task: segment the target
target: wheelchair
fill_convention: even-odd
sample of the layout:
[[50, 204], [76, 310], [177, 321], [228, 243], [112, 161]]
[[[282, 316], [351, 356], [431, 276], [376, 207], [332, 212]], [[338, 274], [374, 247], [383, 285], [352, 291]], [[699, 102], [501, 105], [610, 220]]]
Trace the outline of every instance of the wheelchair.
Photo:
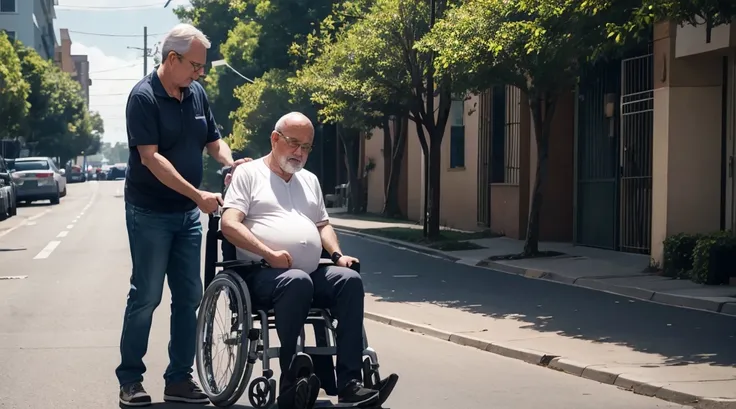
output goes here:
[[[275, 329], [275, 319], [273, 311], [252, 303], [245, 277], [263, 266], [258, 263], [236, 259], [234, 245], [230, 244], [220, 231], [220, 213], [209, 214], [208, 230], [205, 239], [204, 284], [205, 289], [197, 317], [196, 354], [196, 365], [202, 389], [214, 405], [220, 407], [231, 407], [241, 398], [247, 386], [249, 403], [255, 408], [267, 408], [275, 403], [278, 389], [270, 361], [279, 358], [279, 347], [270, 346], [269, 330]], [[335, 320], [328, 309], [312, 308], [305, 324], [312, 324], [316, 346], [306, 346], [304, 327], [296, 351], [310, 356], [314, 364], [314, 370], [328, 396], [337, 396], [337, 390], [333, 358], [336, 354]], [[363, 382], [368, 389], [377, 386], [381, 380], [377, 354], [368, 344], [365, 328], [363, 328]], [[213, 371], [213, 344], [218, 338], [224, 342], [229, 357], [234, 357], [234, 365], [227, 379], [217, 380]], [[224, 324], [229, 327], [229, 334], [217, 336], [213, 334], [214, 318], [218, 296], [224, 290], [231, 296], [227, 307], [230, 322]], [[262, 374], [251, 380], [253, 366], [259, 359], [262, 363]], [[320, 265], [333, 264], [328, 253], [323, 249]], [[219, 172], [223, 178], [223, 196], [226, 192], [224, 178], [230, 169], [226, 167]], [[221, 247], [223, 261], [219, 261], [218, 247]], [[359, 272], [360, 267], [357, 262], [352, 268]]]

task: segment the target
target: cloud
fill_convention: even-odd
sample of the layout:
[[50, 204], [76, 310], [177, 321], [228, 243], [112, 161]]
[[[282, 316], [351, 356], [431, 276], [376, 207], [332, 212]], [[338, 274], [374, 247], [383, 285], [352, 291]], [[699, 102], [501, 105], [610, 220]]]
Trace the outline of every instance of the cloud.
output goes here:
[[[120, 58], [106, 55], [103, 51], [95, 47], [89, 47], [77, 42], [72, 42], [71, 54], [83, 54], [88, 56], [92, 84], [90, 88], [90, 110], [99, 112], [104, 122], [105, 130], [104, 141], [109, 142], [123, 142], [127, 140], [125, 120], [125, 107], [128, 94], [132, 88], [143, 76], [143, 60], [142, 56], [136, 58], [132, 52], [129, 58]], [[150, 58], [148, 69], [152, 69], [152, 62]]]

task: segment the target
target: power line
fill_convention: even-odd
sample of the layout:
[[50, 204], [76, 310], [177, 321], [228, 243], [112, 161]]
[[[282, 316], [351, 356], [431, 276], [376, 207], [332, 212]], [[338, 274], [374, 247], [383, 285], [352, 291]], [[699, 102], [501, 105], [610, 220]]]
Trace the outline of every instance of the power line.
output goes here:
[[[69, 33], [94, 36], [111, 37], [119, 37], [134, 38], [143, 37], [143, 34], [118, 34], [98, 33], [75, 31], [69, 30]], [[148, 34], [148, 36], [159, 36], [167, 33], [156, 33], [154, 34]]]
[[109, 69], [94, 71], [89, 72], [90, 76], [92, 74], [104, 73], [107, 72], [116, 71], [122, 69], [135, 67], [143, 64], [142, 61], [141, 63], [137, 63], [129, 65], [117, 67], [118, 68], [113, 68]]

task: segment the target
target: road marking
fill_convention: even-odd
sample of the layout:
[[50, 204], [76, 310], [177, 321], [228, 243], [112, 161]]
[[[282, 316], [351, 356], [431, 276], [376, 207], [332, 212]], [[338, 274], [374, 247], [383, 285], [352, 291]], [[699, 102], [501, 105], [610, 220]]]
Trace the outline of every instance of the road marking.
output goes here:
[[28, 222], [27, 225], [30, 226], [36, 225], [36, 222], [34, 221], [30, 222]]
[[24, 276], [0, 276], [0, 280], [18, 280], [27, 278], [27, 275], [22, 275]]
[[66, 226], [67, 229], [71, 229], [74, 228], [74, 225], [72, 224]]
[[52, 211], [52, 209], [49, 209], [22, 221], [17, 225], [2, 232], [0, 232], [0, 237], [2, 237], [26, 225], [30, 222], [35, 220]]
[[419, 276], [417, 275], [394, 275], [391, 277], [396, 278], [416, 278]]
[[57, 238], [62, 238], [67, 236], [68, 232], [69, 231], [61, 231], [57, 236]]
[[59, 241], [52, 241], [47, 244], [45, 248], [40, 251], [34, 258], [35, 259], [44, 259], [48, 258], [51, 254], [58, 246], [61, 242]]

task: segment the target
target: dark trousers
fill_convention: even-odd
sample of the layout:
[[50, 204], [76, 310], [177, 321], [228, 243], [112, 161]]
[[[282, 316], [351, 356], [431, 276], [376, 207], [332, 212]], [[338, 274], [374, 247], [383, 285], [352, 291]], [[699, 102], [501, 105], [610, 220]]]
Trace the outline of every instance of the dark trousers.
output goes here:
[[133, 268], [131, 278], [120, 343], [121, 362], [115, 371], [120, 385], [142, 382], [146, 367], [143, 362], [147, 349], [154, 310], [161, 303], [164, 281], [167, 276], [172, 299], [171, 304], [170, 339], [168, 350], [170, 362], [163, 376], [167, 384], [188, 379], [193, 370], [196, 346], [196, 312], [202, 298], [201, 261], [202, 228], [199, 209], [180, 213], [159, 213], [140, 208], [126, 203], [126, 222]]
[[336, 329], [337, 361], [336, 372], [338, 389], [342, 389], [352, 380], [362, 381], [364, 290], [360, 274], [348, 268], [333, 266], [322, 266], [311, 274], [295, 269], [261, 269], [246, 278], [254, 304], [261, 308], [274, 309], [276, 328], [281, 343], [280, 356], [280, 366], [283, 374], [287, 371], [292, 358], [296, 352], [297, 341], [305, 324], [310, 308], [329, 308], [332, 314], [339, 322]]

